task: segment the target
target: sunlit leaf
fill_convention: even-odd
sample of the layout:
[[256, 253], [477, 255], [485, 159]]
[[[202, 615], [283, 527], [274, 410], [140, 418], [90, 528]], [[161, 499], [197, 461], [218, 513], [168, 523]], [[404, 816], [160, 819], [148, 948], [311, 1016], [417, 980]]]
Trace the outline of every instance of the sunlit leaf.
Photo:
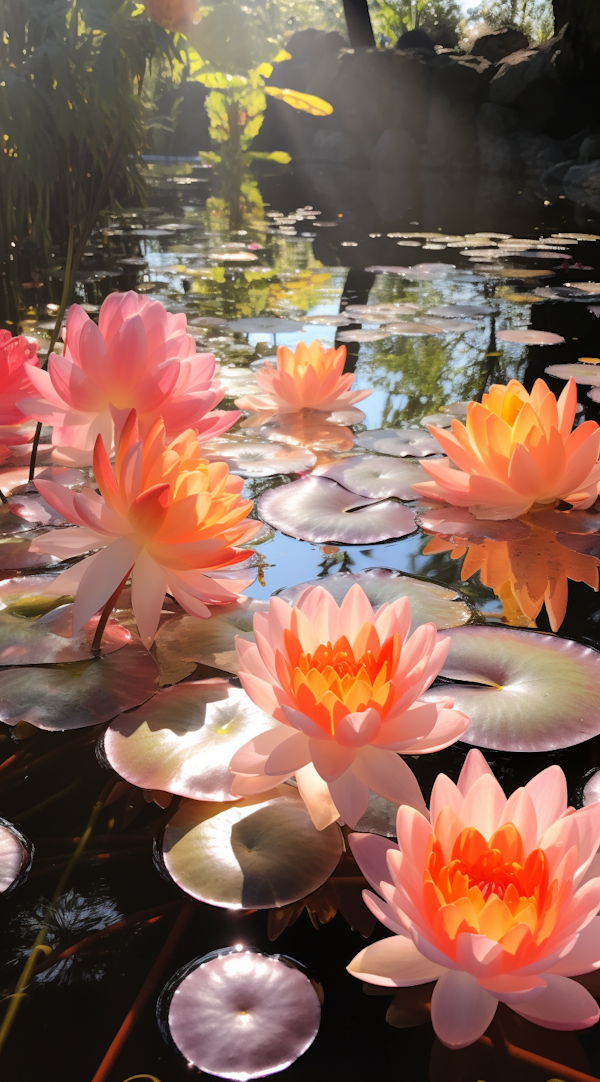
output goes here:
[[232, 672], [238, 672], [238, 661], [235, 649], [235, 635], [251, 639], [254, 612], [265, 612], [268, 602], [242, 597], [238, 603], [213, 607], [210, 619], [203, 620], [184, 614], [169, 619], [159, 630], [153, 647], [160, 669], [161, 684], [175, 683], [191, 674], [199, 663]]
[[18, 830], [10, 823], [0, 818], [0, 893], [4, 894], [22, 878], [30, 866], [32, 857], [31, 848]]
[[305, 473], [316, 464], [317, 458], [310, 450], [300, 447], [291, 447], [274, 444], [267, 441], [231, 439], [211, 442], [205, 449], [208, 461], [226, 460], [231, 472], [250, 478], [268, 477], [283, 474], [294, 474]]
[[392, 497], [403, 500], [414, 500], [417, 496], [411, 486], [417, 482], [426, 480], [426, 476], [419, 463], [408, 460], [395, 461], [391, 456], [361, 455], [344, 459], [324, 467], [319, 467], [314, 471], [314, 475], [330, 478], [336, 481], [349, 491], [372, 498], [385, 498]]
[[441, 453], [440, 445], [432, 436], [417, 429], [381, 429], [368, 431], [360, 434], [356, 439], [356, 444], [378, 453], [401, 457], [409, 456], [424, 457], [428, 455]]
[[[24, 619], [22, 615], [13, 615], [5, 608], [0, 613], [0, 665], [9, 666], [64, 663], [92, 659], [91, 645], [99, 617], [93, 617], [76, 635], [72, 635], [72, 604], [50, 607], [48, 612], [36, 619]], [[111, 653], [124, 647], [131, 639], [130, 633], [115, 620], [110, 619], [103, 636], [102, 649], [104, 653]], [[33, 605], [43, 604], [42, 600], [34, 595]], [[21, 599], [21, 612], [23, 612], [23, 599]]]
[[304, 111], [316, 116], [326, 116], [333, 113], [333, 106], [323, 99], [319, 97], [288, 88], [282, 88], [270, 86], [266, 86], [264, 90], [266, 94], [283, 101], [287, 104], [298, 110]]
[[496, 336], [497, 340], [501, 341], [532, 345], [552, 345], [564, 343], [565, 340], [563, 336], [552, 332], [537, 330], [529, 328], [521, 328], [517, 329], [509, 329], [496, 332]]
[[179, 887], [194, 897], [213, 905], [230, 909], [265, 909], [290, 903], [316, 890], [334, 871], [342, 852], [342, 834], [336, 823], [319, 832], [315, 827], [297, 791], [292, 785], [283, 785], [262, 796], [245, 799], [233, 805], [186, 801], [166, 826], [163, 844], [163, 860], [167, 870]]
[[438, 534], [446, 539], [469, 543], [486, 539], [501, 541], [515, 540], [527, 537], [530, 531], [528, 524], [521, 519], [499, 520], [488, 520], [475, 518], [466, 508], [442, 505], [421, 511], [417, 509], [417, 522], [420, 527], [430, 533]]

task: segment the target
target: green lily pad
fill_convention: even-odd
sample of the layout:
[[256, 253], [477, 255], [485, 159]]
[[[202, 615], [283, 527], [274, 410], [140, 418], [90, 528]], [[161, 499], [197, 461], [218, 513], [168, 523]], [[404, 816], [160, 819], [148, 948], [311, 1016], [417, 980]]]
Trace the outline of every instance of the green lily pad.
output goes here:
[[320, 831], [315, 828], [300, 796], [293, 786], [282, 785], [265, 796], [247, 798], [235, 804], [218, 805], [187, 800], [166, 826], [163, 844], [163, 858], [166, 869], [177, 884], [190, 895], [209, 904], [229, 909], [265, 909], [288, 904], [306, 896], [322, 885], [334, 871], [342, 854], [342, 833], [336, 823]]
[[600, 652], [572, 641], [533, 631], [495, 626], [472, 626], [450, 630], [451, 646], [447, 661], [440, 675], [450, 681], [462, 681], [431, 689], [421, 698], [431, 701], [447, 695], [453, 696], [456, 709], [466, 712], [472, 723], [460, 740], [480, 747], [513, 752], [543, 752], [576, 745], [600, 734]]
[[237, 799], [231, 791], [232, 776], [228, 765], [237, 750], [259, 733], [278, 724], [254, 704], [243, 690], [231, 687], [224, 679], [182, 683], [160, 691], [142, 706], [112, 721], [104, 737], [104, 752], [112, 767], [125, 779], [138, 787], [160, 790], [197, 800], [229, 801]]
[[406, 595], [410, 601], [413, 631], [420, 624], [434, 622], [439, 630], [465, 624], [471, 617], [472, 613], [465, 599], [454, 590], [423, 580], [404, 575], [397, 571], [384, 568], [369, 568], [357, 573], [339, 572], [284, 589], [278, 595], [293, 606], [306, 587], [318, 585], [329, 591], [339, 605], [354, 583], [361, 586], [374, 609], [386, 602], [391, 602]]

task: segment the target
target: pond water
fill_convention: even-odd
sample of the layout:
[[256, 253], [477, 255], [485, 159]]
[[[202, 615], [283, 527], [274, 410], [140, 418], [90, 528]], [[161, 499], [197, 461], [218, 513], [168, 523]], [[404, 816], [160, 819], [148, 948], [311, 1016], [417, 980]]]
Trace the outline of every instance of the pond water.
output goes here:
[[[257, 428], [244, 419], [233, 431], [246, 496], [256, 499], [297, 481], [298, 473], [277, 471], [283, 448], [290, 462], [312, 450], [317, 473], [339, 467], [344, 456], [386, 451], [362, 434], [383, 429], [408, 429], [419, 445], [426, 417], [446, 425], [451, 405], [480, 397], [492, 383], [518, 378], [529, 390], [540, 376], [559, 394], [565, 379], [547, 372], [549, 365], [587, 364], [590, 382], [577, 385], [581, 419], [600, 420], [599, 405], [590, 398], [600, 338], [600, 294], [576, 286], [600, 280], [600, 221], [563, 200], [550, 204], [532, 190], [467, 184], [463, 178], [415, 178], [410, 188], [401, 188], [391, 176], [378, 186], [357, 171], [317, 170], [261, 178], [265, 213], [230, 233], [225, 209], [210, 196], [211, 170], [191, 163], [150, 163], [148, 169], [152, 205], [115, 214], [93, 241], [79, 275], [78, 298], [92, 315], [109, 289], [138, 289], [184, 315], [201, 351], [215, 353], [229, 391], [222, 408], [234, 408], [234, 399], [256, 392], [255, 369], [279, 347], [319, 338], [325, 346], [346, 344], [356, 389], [374, 388], [360, 405], [364, 418], [308, 419], [304, 427], [275, 420]], [[258, 601], [298, 584], [371, 568], [391, 569], [460, 592], [474, 622], [552, 631], [542, 599], [549, 597], [557, 636], [600, 648], [600, 599], [594, 588], [594, 550], [561, 547], [554, 529], [536, 525], [535, 544], [516, 552], [513, 541], [487, 536], [488, 562], [483, 570], [481, 538], [466, 540], [458, 527], [408, 528], [401, 539], [348, 543], [326, 534], [335, 515], [321, 497], [301, 511], [319, 539], [295, 538], [291, 511], [263, 500], [264, 518], [287, 516], [289, 532], [265, 527], [257, 542], [256, 579], [245, 593]], [[178, 1082], [196, 1073], [161, 1036], [152, 1006], [167, 977], [192, 958], [237, 943], [294, 957], [323, 985], [325, 995], [319, 1034], [306, 1054], [281, 1074], [282, 1079], [365, 1079], [405, 1070], [412, 1079], [489, 1078], [489, 1067], [442, 1048], [428, 1023], [404, 1030], [385, 1023], [389, 998], [366, 993], [344, 968], [366, 941], [339, 914], [331, 920], [331, 898], [312, 898], [313, 924], [306, 911], [272, 943], [268, 937], [267, 914], [198, 906], [110, 1075], [111, 1082], [139, 1076]], [[173, 919], [166, 915], [98, 941], [35, 977], [5, 1053], [5, 1078], [90, 1080], [152, 966]], [[19, 776], [0, 772], [1, 813], [36, 844], [34, 867], [25, 883], [4, 903], [4, 979], [8, 993], [36, 936], [44, 906], [108, 776], [95, 750], [97, 732], [50, 733], [21, 724], [13, 731], [2, 725], [0, 750], [5, 757], [26, 751]], [[46, 942], [58, 952], [130, 914], [175, 901], [181, 893], [152, 857], [152, 837], [158, 835], [169, 815], [131, 789], [105, 815], [58, 908]], [[581, 804], [583, 786], [599, 762], [597, 737], [563, 749], [485, 752], [508, 792], [553, 761], [567, 773], [571, 802]], [[543, 1032], [534, 1051], [587, 1074], [600, 1074], [599, 1026], [576, 1036]], [[460, 742], [449, 750], [410, 761], [427, 797], [437, 771], [456, 778], [469, 745]], [[45, 348], [52, 312], [46, 321], [32, 318], [21, 327]], [[28, 750], [50, 756], [44, 769], [27, 774]], [[552, 344], [527, 344], [524, 329], [560, 337]], [[2, 557], [3, 578], [15, 577], [8, 554]], [[200, 665], [195, 677], [215, 676], [215, 666]], [[518, 586], [505, 589], [512, 563]], [[542, 1077], [530, 1063], [521, 1077]]]

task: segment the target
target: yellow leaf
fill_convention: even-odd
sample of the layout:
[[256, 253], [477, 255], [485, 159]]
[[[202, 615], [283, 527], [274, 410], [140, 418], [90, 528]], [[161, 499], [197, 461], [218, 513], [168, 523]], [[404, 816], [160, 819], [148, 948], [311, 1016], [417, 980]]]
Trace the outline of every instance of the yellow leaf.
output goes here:
[[309, 113], [316, 116], [323, 116], [330, 115], [333, 111], [333, 107], [327, 102], [319, 97], [300, 92], [292, 89], [266, 86], [263, 91], [269, 95], [283, 101], [292, 107]]
[[278, 63], [288, 59], [292, 58], [290, 53], [283, 48], [282, 48], [273, 59], [271, 63]]
[[600, 358], [584, 357], [580, 357], [577, 359], [581, 362], [592, 364], [600, 364]]

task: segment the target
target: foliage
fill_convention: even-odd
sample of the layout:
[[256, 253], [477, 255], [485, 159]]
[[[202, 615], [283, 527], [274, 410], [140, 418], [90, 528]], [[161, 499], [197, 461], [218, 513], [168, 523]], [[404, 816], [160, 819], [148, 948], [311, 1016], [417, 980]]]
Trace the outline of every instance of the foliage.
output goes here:
[[148, 64], [157, 56], [174, 56], [173, 44], [166, 32], [144, 16], [143, 11], [133, 0], [5, 0], [0, 7], [0, 124], [4, 148], [0, 160], [0, 259], [2, 263], [1, 306], [5, 321], [17, 320], [19, 309], [18, 283], [38, 274], [37, 267], [48, 263], [53, 246], [81, 252], [106, 196], [119, 190], [142, 193], [136, 164], [145, 141], [144, 126], [150, 108], [141, 93]]
[[552, 4], [551, 0], [484, 0], [476, 7], [468, 9], [468, 16], [470, 21], [482, 20], [491, 28], [510, 26], [521, 30], [533, 40], [543, 41], [551, 37], [554, 32], [554, 20]]
[[449, 34], [456, 38], [463, 19], [463, 11], [457, 0], [378, 0], [373, 4], [372, 17], [375, 32], [393, 41], [405, 31], [420, 28], [432, 34], [435, 40], [441, 33]]

